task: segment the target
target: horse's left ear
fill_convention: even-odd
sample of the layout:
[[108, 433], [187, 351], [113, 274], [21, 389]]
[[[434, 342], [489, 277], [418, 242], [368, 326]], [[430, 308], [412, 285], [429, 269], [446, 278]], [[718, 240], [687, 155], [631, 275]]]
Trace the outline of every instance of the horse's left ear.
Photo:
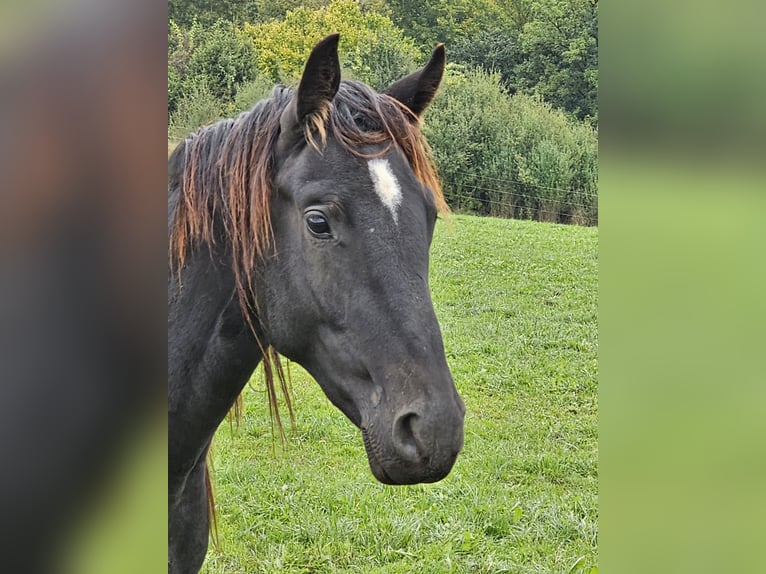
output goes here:
[[297, 92], [296, 112], [298, 121], [302, 123], [310, 116], [316, 114], [322, 115], [323, 111], [328, 108], [339, 88], [341, 78], [341, 74], [338, 56], [338, 49], [339, 33], [328, 36], [316, 44], [311, 53], [306, 64]]
[[445, 63], [445, 51], [444, 44], [439, 43], [436, 47], [429, 62], [423, 67], [399, 80], [387, 88], [384, 93], [396, 99], [408, 107], [411, 111], [420, 116], [433, 99], [438, 89], [443, 75]]
[[323, 143], [325, 139], [326, 123], [332, 102], [340, 86], [341, 74], [338, 56], [338, 48], [339, 34], [333, 34], [319, 41], [312, 50], [307, 61], [295, 96], [282, 114], [280, 121], [281, 133], [278, 146], [283, 153], [296, 142], [306, 140], [315, 148], [319, 149], [314, 139], [314, 133], [318, 134]]

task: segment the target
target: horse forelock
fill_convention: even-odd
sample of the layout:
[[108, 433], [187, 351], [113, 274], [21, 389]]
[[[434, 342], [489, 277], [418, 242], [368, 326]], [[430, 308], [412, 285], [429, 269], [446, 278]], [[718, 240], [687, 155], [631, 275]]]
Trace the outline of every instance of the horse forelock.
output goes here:
[[[335, 138], [352, 154], [369, 159], [382, 156], [393, 144], [401, 150], [411, 167], [416, 177], [432, 195], [439, 213], [447, 214], [449, 210], [443, 196], [429, 144], [420, 130], [420, 120], [412, 111], [399, 101], [385, 94], [380, 94], [364, 84], [352, 81], [343, 81], [334, 99], [330, 117], [331, 131]], [[359, 147], [376, 144], [388, 144], [380, 152], [371, 155], [360, 152]]]

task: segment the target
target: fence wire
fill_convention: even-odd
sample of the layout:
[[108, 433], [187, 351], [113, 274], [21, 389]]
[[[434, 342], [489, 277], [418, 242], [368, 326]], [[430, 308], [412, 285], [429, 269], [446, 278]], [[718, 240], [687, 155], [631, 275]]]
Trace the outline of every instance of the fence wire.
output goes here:
[[[502, 190], [469, 184], [463, 184], [462, 187], [483, 191], [504, 197], [510, 196], [524, 198], [539, 202], [543, 202], [547, 199], [537, 196], [517, 193], [505, 190]], [[565, 201], [566, 205], [574, 207], [578, 207], [584, 210], [591, 210], [595, 206], [592, 204], [588, 205], [569, 201]], [[486, 200], [499, 205], [507, 205], [507, 204], [493, 200]], [[478, 201], [484, 201], [482, 198], [467, 196]], [[453, 198], [458, 194], [452, 194]]]
[[543, 189], [561, 192], [565, 193], [576, 194], [589, 197], [598, 197], [598, 192], [588, 192], [584, 190], [577, 190], [540, 185], [511, 179], [506, 179], [479, 175], [468, 172], [458, 171], [454, 171], [453, 174], [474, 178], [494, 181], [502, 183], [522, 185], [539, 189]]

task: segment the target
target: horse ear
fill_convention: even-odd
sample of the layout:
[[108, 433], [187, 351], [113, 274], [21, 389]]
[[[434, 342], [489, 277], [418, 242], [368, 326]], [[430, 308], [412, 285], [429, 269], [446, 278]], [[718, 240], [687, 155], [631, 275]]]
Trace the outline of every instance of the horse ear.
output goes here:
[[445, 63], [445, 51], [444, 44], [440, 43], [436, 47], [429, 62], [423, 67], [399, 80], [387, 88], [384, 93], [396, 99], [408, 107], [411, 111], [420, 116], [433, 99], [438, 89], [443, 75]]
[[336, 33], [326, 37], [315, 45], [307, 61], [298, 89], [297, 95], [296, 112], [298, 121], [302, 123], [309, 117], [313, 115], [323, 116], [339, 88], [341, 75], [337, 49], [340, 35]]

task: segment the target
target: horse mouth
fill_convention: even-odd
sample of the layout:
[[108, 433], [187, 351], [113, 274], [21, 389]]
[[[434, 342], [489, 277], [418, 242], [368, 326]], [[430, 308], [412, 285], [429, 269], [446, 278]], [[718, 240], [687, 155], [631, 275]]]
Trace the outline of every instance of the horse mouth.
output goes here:
[[400, 484], [392, 479], [386, 472], [383, 466], [380, 462], [375, 452], [375, 441], [370, 438], [370, 435], [366, 429], [362, 428], [362, 434], [369, 465], [372, 473], [375, 478], [383, 484], [392, 485]]
[[[379, 447], [376, 447], [376, 441], [366, 428], [361, 430], [369, 464], [373, 476], [380, 482], [387, 485], [406, 485], [437, 482], [446, 476], [453, 463], [449, 463], [449, 468], [442, 472], [426, 466], [418, 469], [411, 464], [400, 463], [405, 466], [392, 469], [399, 472], [395, 472], [393, 477], [380, 461], [378, 453]], [[452, 461], [457, 457], [457, 453]]]

